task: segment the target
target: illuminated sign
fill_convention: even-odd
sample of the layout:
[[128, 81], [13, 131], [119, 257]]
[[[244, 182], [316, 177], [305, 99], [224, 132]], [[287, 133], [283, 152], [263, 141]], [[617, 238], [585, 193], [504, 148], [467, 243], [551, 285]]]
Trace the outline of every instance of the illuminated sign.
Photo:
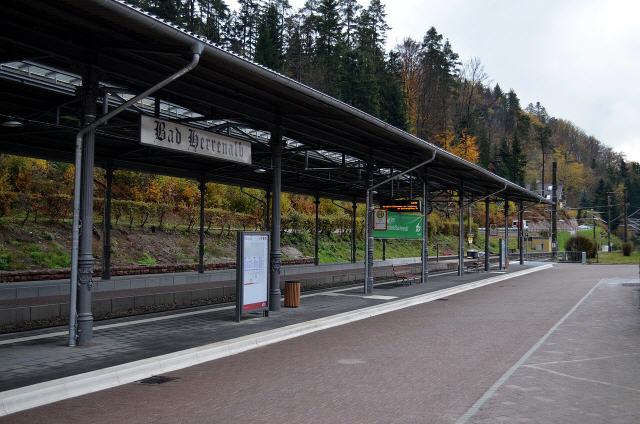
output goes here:
[[380, 207], [385, 210], [393, 212], [408, 213], [414, 213], [422, 211], [422, 204], [421, 200], [409, 199], [392, 199], [388, 200], [380, 200]]

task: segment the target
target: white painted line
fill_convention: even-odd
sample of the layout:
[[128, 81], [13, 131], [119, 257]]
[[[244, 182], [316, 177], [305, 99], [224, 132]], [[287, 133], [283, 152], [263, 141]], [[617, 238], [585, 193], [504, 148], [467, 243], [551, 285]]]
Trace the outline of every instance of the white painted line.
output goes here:
[[478, 411], [495, 393], [513, 374], [526, 361], [550, 336], [592, 293], [598, 286], [601, 283], [599, 282], [590, 289], [584, 297], [583, 297], [541, 338], [508, 370], [468, 409], [456, 422], [455, 424], [464, 424], [478, 412]]
[[[30, 336], [26, 336], [8, 339], [0, 340], [0, 345], [4, 345], [17, 343], [29, 341], [34, 340], [50, 338], [62, 336], [67, 335], [69, 331], [62, 331], [58, 332], [54, 332]], [[95, 326], [94, 329], [95, 331]]]
[[[124, 327], [134, 325], [185, 317], [211, 313], [226, 310], [235, 309], [235, 305], [227, 306], [214, 306], [210, 308], [186, 312], [176, 313], [148, 318], [134, 319], [122, 322], [99, 325], [94, 326], [93, 330], [98, 331], [108, 329]], [[48, 333], [0, 340], [0, 346], [4, 345], [36, 340], [58, 337], [67, 335], [69, 331], [61, 331]], [[336, 293], [355, 289], [359, 286], [351, 286], [349, 287], [323, 292], [312, 293], [301, 295], [301, 298], [312, 297], [322, 295], [326, 295], [326, 293]], [[381, 285], [401, 282], [403, 280], [394, 280], [392, 281], [387, 281], [374, 284], [374, 287]], [[450, 272], [440, 273], [429, 277], [434, 278], [443, 275], [451, 274], [456, 272]]]
[[624, 354], [603, 356], [599, 357], [587, 358], [571, 360], [565, 360], [546, 362], [524, 365], [527, 367], [539, 367], [543, 365], [549, 365], [564, 364], [585, 362], [592, 361], [596, 361], [610, 359], [616, 359], [620, 358], [629, 357], [640, 356], [640, 353], [632, 353], [630, 354]]
[[620, 385], [603, 381], [574, 376], [545, 368], [532, 365], [522, 365], [525, 367], [533, 369], [550, 373], [559, 376], [575, 380], [597, 384], [605, 385], [611, 387], [624, 389], [640, 393], [639, 389], [627, 386]]
[[174, 371], [301, 336], [318, 331], [335, 327], [425, 303], [513, 278], [553, 267], [549, 264], [504, 275], [492, 277], [425, 294], [402, 299], [339, 314], [214, 343], [89, 372], [40, 383], [11, 390], [0, 392], [0, 416], [6, 415], [38, 406], [134, 382], [149, 377]]
[[348, 294], [331, 292], [327, 292], [322, 294], [320, 294], [325, 296], [340, 297], [354, 297], [366, 299], [383, 300], [388, 300], [397, 299], [398, 297], [399, 296], [377, 295], [364, 295]]

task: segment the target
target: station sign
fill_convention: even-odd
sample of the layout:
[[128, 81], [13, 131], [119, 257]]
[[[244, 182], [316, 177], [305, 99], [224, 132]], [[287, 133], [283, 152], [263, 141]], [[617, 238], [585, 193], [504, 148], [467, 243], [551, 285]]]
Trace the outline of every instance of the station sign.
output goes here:
[[374, 230], [378, 230], [383, 231], [387, 230], [388, 218], [388, 212], [383, 209], [375, 209], [373, 215], [374, 217], [373, 222], [374, 226]]
[[421, 200], [417, 199], [388, 199], [380, 201], [380, 208], [384, 209], [388, 211], [402, 213], [418, 213], [422, 211], [422, 204]]
[[399, 239], [422, 240], [423, 236], [423, 218], [422, 214], [410, 213], [402, 213], [387, 211], [387, 230], [374, 230], [373, 232], [374, 238], [383, 239]]
[[266, 315], [268, 311], [268, 304], [270, 269], [269, 265], [270, 259], [270, 234], [266, 232], [248, 232], [243, 231], [238, 232], [236, 266], [236, 321], [240, 322], [242, 314], [246, 312], [262, 312]]
[[140, 143], [142, 144], [180, 152], [194, 154], [220, 160], [228, 161], [246, 164], [251, 164], [251, 144], [246, 141], [188, 126], [152, 117], [141, 115], [140, 130]]

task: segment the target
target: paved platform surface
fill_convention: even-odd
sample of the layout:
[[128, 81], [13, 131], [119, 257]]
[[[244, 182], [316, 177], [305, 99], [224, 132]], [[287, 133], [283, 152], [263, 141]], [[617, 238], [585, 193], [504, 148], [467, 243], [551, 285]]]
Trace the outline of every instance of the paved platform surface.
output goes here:
[[550, 333], [548, 338], [525, 358], [490, 396], [474, 416], [466, 422], [481, 424], [508, 422], [565, 423], [586, 423], [628, 424], [640, 422], [640, 314], [638, 310], [638, 279], [621, 276], [601, 279], [594, 289], [572, 313]]
[[[640, 313], [638, 309], [638, 267], [627, 266], [558, 265], [552, 269], [522, 276], [431, 302], [311, 334], [167, 374], [168, 382], [161, 384], [134, 383], [14, 414], [0, 419], [0, 423], [62, 423], [88, 421], [95, 423], [189, 423], [250, 421], [254, 422], [357, 423], [498, 423], [502, 422], [569, 423], [640, 423], [640, 371], [637, 360], [640, 355]], [[316, 304], [315, 313], [323, 308], [312, 299], [328, 298], [334, 301], [385, 302], [355, 297], [358, 291], [345, 292], [354, 296], [316, 296], [305, 299], [306, 307]], [[376, 290], [376, 294], [392, 295], [419, 290], [419, 286]], [[248, 320], [245, 327], [257, 326], [263, 321], [275, 322], [274, 318]], [[487, 278], [487, 274], [468, 275], [464, 279]], [[458, 279], [441, 277], [440, 285]]]
[[[91, 346], [71, 348], [66, 346], [66, 328], [60, 327], [37, 331], [0, 335], [0, 392], [41, 382], [68, 376], [229, 339], [365, 307], [458, 285], [497, 274], [492, 273], [474, 272], [461, 277], [450, 274], [432, 276], [428, 285], [416, 284], [411, 285], [383, 284], [377, 286], [374, 294], [389, 298], [363, 296], [361, 286], [332, 293], [318, 292], [304, 297], [300, 308], [293, 309], [285, 308], [267, 318], [249, 316], [240, 323], [235, 323], [233, 306], [192, 309], [188, 312], [153, 314], [124, 319], [102, 321], [96, 324], [93, 342]], [[15, 342], [16, 340], [38, 335], [51, 337]], [[509, 272], [514, 272], [531, 266], [512, 265]]]

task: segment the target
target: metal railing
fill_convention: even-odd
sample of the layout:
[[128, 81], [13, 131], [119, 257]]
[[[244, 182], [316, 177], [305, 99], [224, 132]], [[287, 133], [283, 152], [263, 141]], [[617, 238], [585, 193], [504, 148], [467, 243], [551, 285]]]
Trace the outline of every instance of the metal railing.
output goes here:
[[[582, 252], [562, 251], [557, 251], [557, 262], [566, 263], [582, 263]], [[541, 262], [546, 261], [553, 261], [553, 252], [525, 252], [524, 257], [526, 261], [537, 261]], [[520, 257], [517, 253], [510, 253], [509, 257], [511, 261], [516, 260]]]

